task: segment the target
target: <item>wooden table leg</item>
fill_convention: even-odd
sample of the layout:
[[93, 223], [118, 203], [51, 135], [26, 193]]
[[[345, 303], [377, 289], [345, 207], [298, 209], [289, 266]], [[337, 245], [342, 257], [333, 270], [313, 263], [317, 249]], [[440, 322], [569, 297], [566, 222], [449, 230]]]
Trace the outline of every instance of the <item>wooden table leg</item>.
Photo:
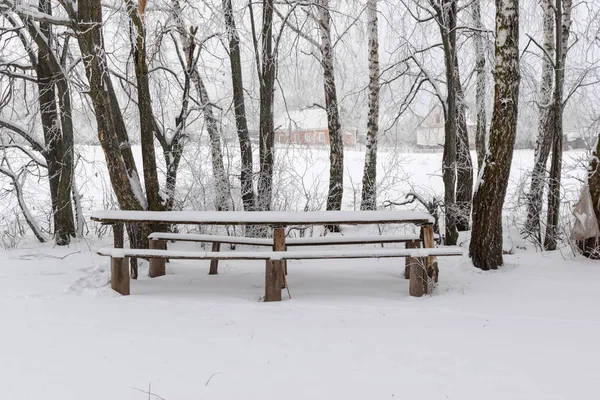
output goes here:
[[[130, 295], [130, 275], [128, 269], [128, 258], [111, 258], [111, 288], [119, 293], [123, 295]], [[113, 226], [114, 248], [123, 248], [124, 242], [124, 235], [123, 224], [114, 224]]]
[[267, 260], [266, 263], [265, 295], [264, 302], [281, 301], [281, 276], [282, 278], [281, 264], [280, 260]]
[[[426, 260], [425, 292], [429, 294], [433, 288], [433, 283], [438, 281], [439, 269], [437, 263], [437, 258], [434, 256], [429, 256]], [[434, 239], [434, 232], [432, 224], [428, 224], [421, 227], [421, 236], [424, 244], [424, 248], [435, 248]]]
[[[151, 278], [160, 276], [164, 276], [166, 273], [166, 260], [163, 258], [149, 258], [149, 275]], [[166, 250], [166, 241], [162, 240], [150, 239], [149, 244], [149, 249], [155, 249]]]
[[[405, 279], [409, 279], [410, 277], [410, 272], [411, 258], [407, 256], [405, 263]], [[405, 247], [406, 249], [413, 248], [420, 248], [420, 244], [421, 242], [417, 240], [413, 240], [415, 241], [410, 241], [405, 243]]]
[[[285, 227], [275, 227], [273, 233], [273, 238], [274, 242], [273, 249], [275, 251], [286, 251], [285, 234]], [[277, 260], [280, 264], [281, 273], [285, 275], [287, 271], [287, 265], [286, 260]], [[286, 288], [285, 283], [285, 276], [282, 276], [280, 279], [282, 289]]]
[[[210, 264], [209, 275], [214, 275], [218, 273], [218, 264], [219, 260], [215, 259], [212, 259]], [[219, 252], [220, 250], [220, 243], [215, 241], [212, 245], [212, 252]]]

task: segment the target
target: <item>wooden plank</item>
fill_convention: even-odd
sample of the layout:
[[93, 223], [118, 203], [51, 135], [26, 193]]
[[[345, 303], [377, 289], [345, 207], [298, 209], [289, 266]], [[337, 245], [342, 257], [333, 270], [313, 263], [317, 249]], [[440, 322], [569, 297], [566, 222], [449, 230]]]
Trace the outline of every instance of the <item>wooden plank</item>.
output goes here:
[[212, 225], [265, 225], [278, 226], [301, 225], [348, 225], [405, 223], [418, 224], [427, 224], [435, 222], [433, 218], [429, 213], [410, 211], [323, 211], [301, 212], [271, 211], [254, 211], [250, 212], [238, 211], [222, 211], [218, 212], [204, 211], [139, 211], [116, 210], [112, 211], [97, 211], [93, 212], [91, 220], [107, 224], [130, 222], [157, 224], [188, 224], [195, 225], [199, 224]]
[[[285, 234], [285, 228], [281, 227], [277, 227], [273, 229], [273, 252], [282, 252], [286, 251]], [[287, 267], [286, 260], [275, 260], [280, 263], [279, 269], [280, 268], [282, 274], [286, 274]], [[285, 277], [281, 277], [280, 282], [281, 280], [282, 288], [285, 288]]]
[[[149, 258], [149, 276], [152, 278], [160, 276], [164, 276], [166, 273], [166, 262], [165, 258]], [[149, 249], [155, 249], [166, 250], [166, 241], [153, 239], [154, 240], [149, 240]]]
[[129, 262], [128, 258], [111, 258], [111, 288], [122, 295], [130, 295], [130, 275], [128, 270]]
[[281, 301], [281, 285], [282, 287], [281, 279], [282, 275], [281, 270], [281, 263], [276, 260], [267, 260], [266, 264], [265, 285], [265, 293], [264, 302]]
[[414, 297], [421, 297], [425, 292], [425, 258], [416, 258], [410, 257], [409, 260], [410, 275], [409, 290], [409, 294]]
[[[438, 282], [439, 269], [437, 264], [437, 260], [435, 256], [428, 256], [426, 262], [426, 273], [425, 288], [425, 292], [429, 294], [433, 290], [434, 282]], [[429, 224], [422, 226], [422, 232], [423, 238], [424, 248], [435, 248], [434, 239], [434, 234], [433, 225]]]
[[[297, 246], [343, 245], [351, 245], [375, 243], [401, 243], [421, 239], [416, 235], [375, 235], [373, 236], [360, 236], [356, 237], [352, 236], [339, 237], [323, 236], [303, 238], [286, 238], [286, 247]], [[155, 232], [149, 235], [149, 239], [158, 239], [191, 242], [199, 242], [212, 243], [216, 242], [258, 246], [273, 246], [273, 241], [269, 239], [246, 237], [227, 236], [223, 235], [193, 234], [187, 234], [164, 232]]]
[[[405, 261], [405, 279], [409, 279], [410, 275], [410, 268], [411, 258], [407, 257]], [[414, 241], [407, 242], [405, 243], [405, 247], [406, 249], [415, 248], [419, 248], [421, 243], [421, 242], [416, 240]]]
[[[212, 259], [210, 264], [209, 275], [216, 275], [218, 272], [218, 262], [219, 260], [215, 258], [216, 259]], [[220, 242], [214, 242], [212, 245], [212, 252], [219, 252], [220, 250]]]
[[380, 258], [423, 257], [432, 256], [464, 256], [464, 250], [456, 245], [437, 248], [421, 248], [411, 249], [397, 248], [375, 249], [359, 249], [350, 251], [338, 250], [306, 251], [234, 251], [218, 252], [141, 249], [115, 249], [111, 247], [101, 249], [96, 252], [100, 255], [118, 257], [161, 258], [184, 259], [209, 259], [216, 258], [220, 260], [260, 260], [273, 259], [277, 260], [326, 259], [343, 259]]

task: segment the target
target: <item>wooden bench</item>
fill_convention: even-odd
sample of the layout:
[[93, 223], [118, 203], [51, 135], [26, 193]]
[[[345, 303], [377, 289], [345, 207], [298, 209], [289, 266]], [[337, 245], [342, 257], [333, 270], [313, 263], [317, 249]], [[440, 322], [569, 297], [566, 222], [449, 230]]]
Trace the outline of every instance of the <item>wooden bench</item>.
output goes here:
[[443, 256], [461, 256], [465, 253], [458, 245], [439, 248], [416, 248], [366, 249], [357, 249], [352, 251], [340, 250], [308, 251], [229, 251], [224, 252], [202, 251], [183, 251], [159, 249], [126, 249], [109, 247], [98, 250], [99, 255], [111, 257], [111, 283], [121, 294], [130, 294], [127, 257], [145, 258], [149, 258], [151, 263], [162, 261], [164, 268], [164, 259], [173, 259], [200, 260], [206, 259], [229, 260], [266, 260], [265, 301], [281, 301], [281, 288], [285, 286], [285, 277], [283, 273], [281, 260], [337, 259], [394, 258], [407, 258], [410, 269], [410, 295], [419, 297], [428, 292], [428, 288], [433, 278], [430, 274], [427, 258]]
[[[432, 252], [424, 258], [413, 258], [402, 249], [388, 249], [388, 251], [398, 251], [397, 255], [387, 254], [386, 257], [409, 257], [405, 271], [405, 277], [410, 275], [411, 283], [421, 280], [410, 292], [412, 296], [419, 296], [430, 291], [429, 280], [437, 280], [437, 272], [433, 226], [434, 218], [427, 213], [412, 211], [314, 211], [307, 212], [277, 211], [150, 211], [105, 210], [93, 212], [91, 219], [102, 224], [109, 224], [113, 226], [114, 249], [124, 248], [123, 224], [144, 225], [183, 225], [252, 226], [270, 227], [272, 231], [272, 251], [295, 254], [294, 258], [302, 257], [299, 252], [288, 252], [285, 231], [288, 226], [321, 226], [411, 224], [420, 227], [423, 248]], [[281, 300], [281, 289], [277, 294], [275, 279], [285, 283], [285, 275], [274, 276], [284, 270], [287, 257], [271, 256], [266, 260], [267, 270], [265, 301]], [[113, 253], [122, 257], [113, 257], [113, 272], [120, 273], [119, 277], [111, 280], [112, 288], [122, 294], [129, 294], [129, 283], [120, 260], [142, 254], [138, 250], [130, 253]], [[379, 257], [371, 250], [365, 254], [353, 250], [327, 254], [311, 251], [304, 258], [354, 258]], [[150, 259], [150, 277], [164, 276], [165, 270], [164, 263], [166, 258], [178, 257], [151, 257], [151, 253], [145, 253], [144, 257]], [[217, 251], [196, 253], [195, 258], [213, 260], [216, 266], [216, 261], [225, 257], [241, 258], [245, 256], [256, 258], [262, 256], [255, 254], [222, 255]], [[339, 242], [340, 238], [330, 239], [299, 238], [295, 245], [314, 245], [316, 240], [321, 244], [331, 244], [330, 240]], [[349, 237], [344, 244], [373, 243], [381, 243], [381, 239], [375, 235], [375, 239]], [[166, 249], [166, 239], [150, 240], [150, 246], [162, 248], [148, 250], [162, 250], [166, 254], [175, 254]], [[409, 260], [418, 260], [423, 267], [412, 273], [415, 262], [411, 264]], [[406, 241], [406, 247], [419, 247], [420, 241]], [[127, 280], [126, 287], [119, 286], [119, 279]], [[267, 242], [257, 241], [260, 245]], [[417, 252], [418, 257], [424, 253]]]
[[[150, 243], [150, 248], [159, 249], [167, 249], [166, 241], [176, 241], [206, 243], [212, 243], [212, 252], [219, 252], [221, 243], [255, 246], [261, 246], [274, 247], [273, 239], [262, 238], [242, 237], [219, 235], [160, 232], [154, 232], [149, 235]], [[412, 242], [420, 242], [421, 238], [417, 235], [405, 235], [338, 236], [334, 235], [328, 236], [304, 237], [298, 238], [286, 238], [285, 243], [285, 247], [304, 246], [343, 245], [372, 244], [403, 243]], [[213, 258], [210, 263], [209, 274], [213, 275], [218, 273], [218, 258]], [[287, 274], [287, 265], [284, 264], [285, 273]]]

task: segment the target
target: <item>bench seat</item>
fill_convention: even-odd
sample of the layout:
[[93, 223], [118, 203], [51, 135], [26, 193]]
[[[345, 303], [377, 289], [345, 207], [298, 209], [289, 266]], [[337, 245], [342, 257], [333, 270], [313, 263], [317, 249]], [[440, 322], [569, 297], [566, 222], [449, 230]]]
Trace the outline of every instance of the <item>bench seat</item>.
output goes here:
[[99, 255], [117, 258], [135, 257], [143, 258], [178, 259], [204, 259], [235, 260], [292, 260], [315, 259], [348, 259], [371, 258], [399, 258], [408, 257], [417, 258], [445, 256], [464, 256], [464, 250], [457, 245], [437, 248], [411, 248], [407, 249], [397, 248], [377, 249], [335, 250], [313, 251], [259, 251], [255, 252], [243, 251], [210, 252], [206, 251], [186, 251], [154, 249], [116, 249], [108, 246], [97, 251]]
[[[292, 238], [287, 238], [285, 244], [288, 246], [307, 246], [330, 245], [343, 245], [397, 243], [416, 241], [421, 241], [419, 235], [415, 235], [405, 234], [406, 235], [352, 236], [323, 236]], [[219, 235], [176, 233], [162, 232], [154, 232], [149, 235], [149, 239], [154, 240], [186, 241], [191, 242], [222, 243], [262, 246], [273, 246], [273, 240], [269, 238], [260, 238], [242, 237]]]

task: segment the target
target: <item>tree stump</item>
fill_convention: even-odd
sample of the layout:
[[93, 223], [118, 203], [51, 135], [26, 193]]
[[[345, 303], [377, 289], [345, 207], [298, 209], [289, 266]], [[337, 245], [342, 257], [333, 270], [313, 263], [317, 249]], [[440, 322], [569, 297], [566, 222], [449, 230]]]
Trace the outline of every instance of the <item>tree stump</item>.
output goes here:
[[426, 258], [416, 258], [410, 257], [406, 260], [409, 262], [410, 275], [409, 294], [414, 297], [422, 297], [425, 292], [425, 288], [427, 277], [425, 272], [425, 268]]

